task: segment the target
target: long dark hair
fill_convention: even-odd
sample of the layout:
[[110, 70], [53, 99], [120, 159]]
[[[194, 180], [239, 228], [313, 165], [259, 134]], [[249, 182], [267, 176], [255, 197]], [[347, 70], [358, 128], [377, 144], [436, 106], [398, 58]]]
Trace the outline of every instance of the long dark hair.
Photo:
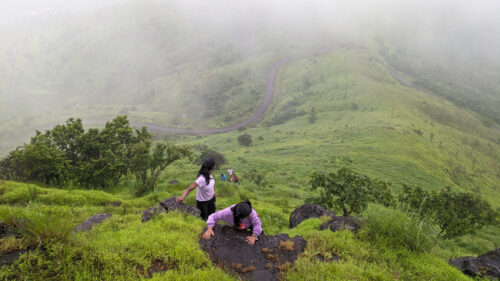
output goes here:
[[202, 175], [204, 176], [206, 180], [206, 184], [208, 185], [210, 181], [210, 171], [215, 165], [215, 161], [212, 157], [205, 159], [198, 173], [198, 178], [201, 174]]
[[251, 204], [249, 200], [245, 200], [247, 201], [241, 202], [232, 207], [231, 210], [233, 215], [235, 227], [237, 227], [238, 228], [240, 224], [240, 220], [250, 215], [252, 211], [252, 209]]

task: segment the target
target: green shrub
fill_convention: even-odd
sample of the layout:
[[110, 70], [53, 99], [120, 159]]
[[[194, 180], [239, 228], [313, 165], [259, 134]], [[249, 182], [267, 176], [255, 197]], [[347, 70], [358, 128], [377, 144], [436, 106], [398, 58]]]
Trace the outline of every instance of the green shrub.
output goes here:
[[446, 187], [440, 190], [430, 192], [426, 191], [419, 187], [414, 187], [404, 186], [403, 192], [399, 197], [399, 201], [418, 211], [423, 216], [434, 216], [437, 224], [440, 228], [440, 235], [446, 239], [472, 233], [485, 225], [490, 225], [495, 223], [499, 216], [498, 212], [493, 209], [488, 202], [482, 199], [479, 195], [468, 192], [453, 192], [450, 187]]
[[389, 188], [391, 183], [378, 180], [372, 180], [367, 176], [359, 174], [344, 166], [335, 173], [313, 173], [311, 180], [311, 190], [320, 189], [320, 194], [319, 198], [312, 198], [312, 201], [323, 205], [330, 209], [336, 208], [343, 211], [343, 215], [347, 216], [353, 213], [361, 213], [366, 207], [369, 202], [377, 202], [386, 205], [391, 205], [393, 200]]

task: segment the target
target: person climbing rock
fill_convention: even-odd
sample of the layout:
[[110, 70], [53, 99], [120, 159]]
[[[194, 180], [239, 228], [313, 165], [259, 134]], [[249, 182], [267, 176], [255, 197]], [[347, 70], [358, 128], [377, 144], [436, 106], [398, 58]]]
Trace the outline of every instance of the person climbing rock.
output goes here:
[[247, 200], [236, 204], [224, 209], [214, 213], [209, 216], [207, 222], [207, 229], [203, 235], [202, 234], [203, 239], [210, 239], [211, 236], [214, 235], [213, 229], [219, 220], [223, 220], [228, 224], [240, 230], [251, 229], [252, 235], [247, 237], [246, 241], [249, 245], [253, 245], [258, 238], [263, 232], [262, 225], [257, 213], [251, 206], [251, 202]]
[[216, 201], [214, 187], [215, 183], [215, 179], [213, 178], [212, 173], [216, 168], [215, 162], [213, 158], [208, 158], [204, 160], [204, 161], [198, 173], [198, 177], [195, 182], [185, 189], [182, 195], [176, 198], [177, 202], [183, 203], [186, 197], [193, 189], [197, 188], [196, 199], [196, 204], [197, 208], [201, 210], [201, 217], [203, 220], [207, 220], [208, 216], [214, 213], [216, 208]]

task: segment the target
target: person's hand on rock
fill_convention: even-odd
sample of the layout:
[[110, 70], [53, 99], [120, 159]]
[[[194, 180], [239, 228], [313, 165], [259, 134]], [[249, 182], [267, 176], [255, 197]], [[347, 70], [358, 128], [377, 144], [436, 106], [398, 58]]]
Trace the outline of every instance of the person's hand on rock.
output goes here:
[[252, 236], [246, 237], [246, 242], [250, 245], [254, 245], [256, 240], [257, 240], [257, 237], [253, 235]]
[[179, 203], [183, 204], [184, 202], [184, 197], [182, 196], [180, 196], [176, 198], [176, 202]]
[[207, 239], [208, 240], [212, 235], [213, 237], [214, 233], [212, 227], [208, 227], [204, 234], [202, 236], [203, 239]]

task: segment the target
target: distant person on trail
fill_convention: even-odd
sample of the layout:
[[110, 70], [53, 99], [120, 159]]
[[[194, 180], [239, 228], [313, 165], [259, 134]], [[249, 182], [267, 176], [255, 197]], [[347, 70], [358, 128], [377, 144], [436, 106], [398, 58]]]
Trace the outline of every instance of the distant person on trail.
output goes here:
[[216, 206], [216, 201], [214, 189], [215, 181], [211, 174], [216, 168], [215, 162], [213, 158], [208, 158], [204, 160], [204, 161], [198, 173], [198, 177], [194, 183], [184, 190], [183, 194], [181, 196], [176, 198], [177, 202], [183, 203], [186, 197], [193, 189], [197, 188], [196, 199], [196, 204], [197, 208], [201, 210], [201, 216], [203, 220], [207, 220], [208, 216], [215, 212]]
[[221, 174], [221, 179], [222, 181], [226, 181], [226, 175], [225, 174]]
[[233, 171], [232, 167], [231, 169], [230, 167], [227, 171], [228, 175], [230, 181], [232, 181]]
[[246, 242], [250, 245], [254, 245], [255, 241], [258, 240], [259, 235], [263, 233], [262, 229], [262, 225], [257, 213], [251, 206], [251, 202], [247, 200], [236, 204], [224, 209], [210, 215], [207, 221], [207, 229], [202, 236], [203, 239], [210, 239], [210, 237], [214, 235], [213, 229], [219, 220], [223, 220], [224, 221], [231, 226], [237, 229], [242, 230], [250, 229], [253, 235], [246, 237]]
[[237, 176], [235, 175], [237, 174], [233, 174], [232, 181], [232, 182], [237, 183], [239, 183], [239, 180]]

